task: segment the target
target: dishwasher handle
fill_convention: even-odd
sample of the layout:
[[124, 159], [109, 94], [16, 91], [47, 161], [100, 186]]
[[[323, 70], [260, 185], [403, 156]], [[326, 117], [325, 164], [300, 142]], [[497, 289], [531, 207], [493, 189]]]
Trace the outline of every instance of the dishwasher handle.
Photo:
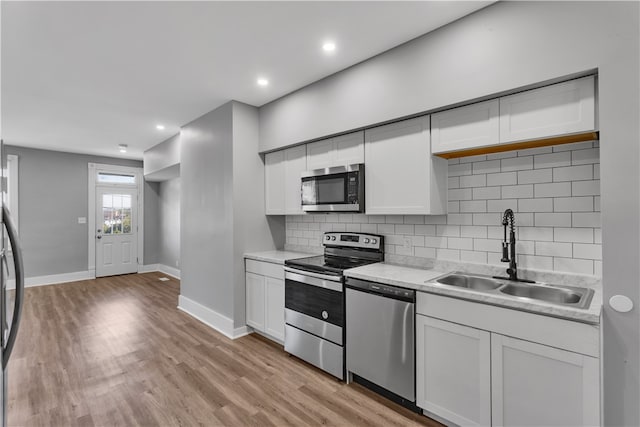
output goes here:
[[377, 295], [388, 298], [414, 303], [416, 298], [415, 294], [415, 290], [389, 285], [347, 277], [345, 287]]

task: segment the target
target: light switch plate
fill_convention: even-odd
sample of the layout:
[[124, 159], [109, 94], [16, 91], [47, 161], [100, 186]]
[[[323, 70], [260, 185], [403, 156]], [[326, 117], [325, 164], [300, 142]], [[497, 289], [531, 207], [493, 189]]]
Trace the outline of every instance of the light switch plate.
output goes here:
[[86, 222], [86, 217], [78, 217], [78, 224], [86, 224], [87, 220]]

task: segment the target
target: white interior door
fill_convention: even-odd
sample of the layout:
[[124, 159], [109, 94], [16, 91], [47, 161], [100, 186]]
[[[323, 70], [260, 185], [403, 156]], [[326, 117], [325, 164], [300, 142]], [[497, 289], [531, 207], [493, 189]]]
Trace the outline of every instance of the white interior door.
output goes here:
[[138, 228], [137, 223], [138, 219], [137, 206], [137, 190], [133, 188], [127, 188], [106, 186], [96, 188], [96, 233], [95, 237], [96, 247], [96, 277], [108, 276], [131, 273], [136, 273], [138, 268], [137, 255]]

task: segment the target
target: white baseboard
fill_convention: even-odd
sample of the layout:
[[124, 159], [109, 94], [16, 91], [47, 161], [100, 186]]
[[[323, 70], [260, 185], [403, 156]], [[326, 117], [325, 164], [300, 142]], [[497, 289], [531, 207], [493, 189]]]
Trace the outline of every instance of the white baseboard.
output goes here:
[[161, 272], [168, 275], [173, 277], [179, 280], [180, 278], [180, 270], [163, 264], [149, 264], [147, 265], [143, 265], [139, 266], [138, 271], [140, 273], [157, 272]]
[[[93, 279], [96, 277], [89, 271], [81, 271], [77, 272], [40, 276], [28, 277], [25, 280], [25, 287], [31, 287], [48, 285], [72, 282]], [[9, 279], [7, 282], [7, 289], [15, 289], [15, 279]]]
[[236, 339], [246, 335], [249, 333], [248, 327], [244, 326], [237, 328], [233, 328], [233, 320], [180, 294], [179, 299], [178, 309], [186, 313], [231, 339]]

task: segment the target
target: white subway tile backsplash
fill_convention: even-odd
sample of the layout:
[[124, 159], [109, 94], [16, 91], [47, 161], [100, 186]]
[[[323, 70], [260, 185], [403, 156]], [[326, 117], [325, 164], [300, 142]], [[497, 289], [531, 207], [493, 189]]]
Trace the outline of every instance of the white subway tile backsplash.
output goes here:
[[513, 185], [517, 184], [517, 172], [503, 172], [501, 173], [493, 173], [487, 174], [487, 186]]
[[460, 226], [458, 225], [437, 225], [436, 228], [436, 236], [455, 237], [459, 237], [460, 235]]
[[571, 227], [572, 220], [571, 213], [535, 213], [534, 224], [537, 227]]
[[491, 174], [500, 172], [501, 168], [500, 160], [490, 160], [488, 161], [482, 161], [474, 163], [472, 170], [473, 174]]
[[507, 209], [512, 209], [515, 213], [517, 210], [517, 201], [512, 199], [502, 200], [487, 200], [487, 207], [486, 212], [503, 212]]
[[538, 198], [536, 199], [519, 199], [517, 212], [553, 212], [553, 198]]
[[503, 186], [502, 189], [502, 199], [510, 199], [529, 198], [533, 197], [534, 189], [533, 184], [525, 184], [527, 185]]
[[385, 218], [385, 222], [388, 224], [403, 224], [404, 222], [404, 216], [402, 215], [386, 215]]
[[483, 174], [479, 175], [461, 176], [460, 179], [460, 188], [481, 187], [486, 187], [486, 175]]
[[557, 183], [534, 184], [534, 197], [538, 198], [547, 197], [566, 197], [571, 196], [571, 182], [560, 182]]
[[572, 165], [590, 164], [599, 163], [599, 148], [591, 148], [593, 149], [576, 150], [571, 152]]
[[601, 217], [599, 212], [595, 212], [591, 213], [587, 212], [581, 212], [577, 213], [572, 213], [572, 227], [584, 227], [601, 228]]
[[590, 228], [554, 228], [554, 241], [559, 242], [586, 243], [593, 243], [594, 239], [594, 230]]
[[518, 157], [506, 159], [501, 159], [501, 171], [504, 172], [523, 170], [529, 169], [533, 169], [533, 156], [528, 156], [524, 157]]
[[448, 248], [453, 249], [461, 249], [472, 250], [473, 248], [473, 239], [469, 238], [461, 238], [449, 237], [448, 240]]
[[412, 224], [399, 224], [395, 225], [395, 233], [397, 234], [412, 235], [414, 234], [414, 225]]
[[[501, 199], [501, 187], [495, 186], [497, 187], [487, 187], [473, 188], [473, 200], [485, 199], [483, 200], [492, 199]], [[470, 200], [470, 198], [464, 200]]]
[[559, 271], [580, 274], [592, 275], [593, 274], [593, 262], [594, 261], [590, 260], [567, 258], [554, 258], [553, 267], [554, 271]]
[[517, 180], [518, 184], [530, 184], [552, 182], [552, 169], [533, 169], [535, 170], [517, 171]]
[[483, 200], [478, 200], [474, 201], [459, 201], [459, 212], [464, 213], [480, 213], [487, 212], [487, 201]]
[[550, 242], [544, 242], [536, 241], [535, 244], [535, 254], [545, 256], [568, 257], [572, 257], [572, 243]]
[[386, 236], [385, 249], [390, 262], [410, 262], [407, 257], [448, 259], [507, 267], [500, 260], [503, 235], [502, 214], [506, 209], [514, 210], [516, 222], [518, 263], [521, 268], [602, 275], [601, 251], [602, 235], [600, 227], [600, 174], [598, 145], [588, 142], [454, 159], [449, 161], [448, 198], [448, 215], [373, 215], [342, 213], [323, 213], [286, 216], [286, 246], [308, 247], [309, 251], [317, 253], [321, 249], [322, 233], [329, 231], [358, 231]]
[[555, 153], [535, 156], [534, 164], [536, 169], [550, 168], [566, 166], [571, 166], [571, 152], [561, 152], [559, 153]]
[[472, 198], [472, 189], [470, 188], [467, 188], [463, 189], [450, 189], [448, 192], [448, 198], [450, 201], [465, 200], [471, 200]]
[[435, 236], [436, 231], [435, 227], [437, 226], [433, 225], [416, 225], [414, 228], [416, 234], [419, 235], [424, 235]]
[[483, 238], [487, 238], [487, 226], [461, 226], [460, 229], [460, 237]]
[[580, 258], [596, 260], [602, 260], [602, 254], [601, 245], [597, 244], [590, 244], [574, 243], [573, 248], [573, 258]]
[[588, 180], [593, 179], [593, 165], [582, 165], [578, 166], [574, 166], [555, 168], [553, 170], [553, 182], [571, 181]]
[[456, 261], [460, 259], [460, 251], [458, 250], [446, 249], [437, 249], [436, 251], [436, 255], [438, 259], [447, 260], [456, 260]]
[[600, 195], [600, 179], [595, 179], [597, 180], [577, 181], [572, 182], [572, 196], [585, 196], [594, 195], [592, 196]]
[[482, 264], [487, 264], [487, 252], [470, 251], [466, 250], [460, 250], [460, 260], [463, 261]]
[[427, 258], [436, 258], [436, 249], [432, 247], [415, 247], [414, 250], [414, 256], [418, 257]]
[[470, 163], [458, 164], [451, 164], [451, 161], [448, 166], [448, 175], [451, 177], [455, 176], [470, 175], [472, 174], [472, 164]]
[[473, 215], [469, 213], [464, 213], [458, 214], [452, 213], [448, 215], [448, 224], [455, 225], [472, 225], [473, 223]]
[[555, 212], [593, 212], [594, 208], [593, 197], [588, 196], [586, 197], [575, 197], [559, 198], [555, 198], [553, 202]]

